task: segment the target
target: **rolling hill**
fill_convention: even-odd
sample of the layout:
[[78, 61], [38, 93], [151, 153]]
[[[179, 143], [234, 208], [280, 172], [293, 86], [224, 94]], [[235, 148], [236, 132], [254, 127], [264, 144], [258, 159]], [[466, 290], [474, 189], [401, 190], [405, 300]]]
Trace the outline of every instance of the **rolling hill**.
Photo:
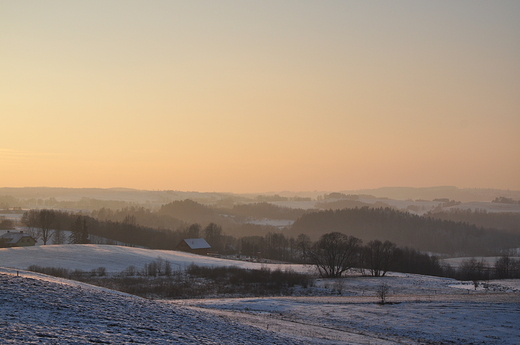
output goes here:
[[108, 272], [117, 273], [132, 265], [139, 269], [148, 263], [160, 257], [172, 264], [173, 269], [183, 269], [193, 263], [199, 266], [213, 267], [218, 266], [234, 266], [242, 268], [259, 269], [263, 267], [268, 267], [273, 269], [290, 267], [297, 271], [309, 271], [309, 266], [297, 265], [272, 264], [224, 259], [197, 255], [178, 251], [162, 250], [155, 250], [131, 247], [108, 245], [84, 244], [67, 244], [63, 245], [54, 245], [0, 249], [0, 267], [20, 269], [26, 269], [31, 265], [37, 265], [45, 267], [59, 267], [73, 270], [78, 269], [89, 271], [103, 266]]
[[[159, 257], [169, 261], [179, 269], [194, 263], [201, 266], [236, 266], [245, 268], [288, 267], [283, 265], [270, 265], [200, 256], [181, 252], [103, 245], [51, 245], [37, 247], [0, 249], [0, 305], [3, 315], [0, 325], [0, 339], [7, 343], [81, 344], [85, 343], [198, 344], [358, 344], [479, 343], [502, 345], [516, 344], [520, 334], [516, 323], [520, 293], [520, 280], [493, 281], [483, 282], [476, 288], [472, 282], [460, 282], [453, 279], [407, 274], [391, 273], [386, 277], [375, 278], [354, 276], [338, 279], [318, 279], [313, 287], [300, 291], [296, 297], [228, 298], [185, 300], [150, 300], [91, 285], [21, 270], [31, 264], [87, 270], [103, 266], [110, 272], [118, 272], [131, 265], [139, 267]], [[377, 288], [386, 283], [390, 288], [389, 305], [377, 304]], [[309, 270], [303, 265], [290, 265], [294, 270]]]

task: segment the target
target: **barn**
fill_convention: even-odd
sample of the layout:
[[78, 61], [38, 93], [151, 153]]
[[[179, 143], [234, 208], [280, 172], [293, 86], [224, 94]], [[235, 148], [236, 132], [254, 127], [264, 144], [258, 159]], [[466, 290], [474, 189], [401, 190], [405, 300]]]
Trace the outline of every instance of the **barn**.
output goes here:
[[176, 248], [177, 250], [201, 255], [208, 255], [208, 253], [211, 248], [211, 246], [207, 243], [205, 239], [201, 238], [197, 238], [195, 239], [184, 239], [178, 244]]

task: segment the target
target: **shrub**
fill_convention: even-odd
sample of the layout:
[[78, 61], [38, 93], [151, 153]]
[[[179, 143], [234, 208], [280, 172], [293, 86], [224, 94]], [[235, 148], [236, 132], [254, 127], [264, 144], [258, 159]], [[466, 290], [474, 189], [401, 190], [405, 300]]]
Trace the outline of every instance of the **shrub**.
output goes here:
[[68, 278], [70, 274], [68, 269], [57, 267], [44, 267], [36, 265], [32, 265], [28, 267], [29, 272], [30, 271], [45, 274], [57, 277]]
[[[251, 296], [284, 295], [291, 294], [294, 286], [298, 285], [305, 287], [313, 284], [313, 280], [309, 276], [289, 270], [283, 271], [279, 269], [272, 271], [267, 268], [256, 270], [243, 269], [235, 267], [204, 267], [191, 264], [184, 272], [180, 271], [174, 272], [163, 269], [168, 267], [165, 261], [156, 260], [144, 265], [143, 275], [139, 275], [138, 269], [131, 265], [117, 275], [107, 276], [105, 267], [100, 267], [89, 272], [78, 270], [70, 271], [62, 268], [42, 267], [35, 265], [31, 266], [29, 270], [51, 275], [68, 278], [148, 298], [194, 298], [206, 296], [229, 295]], [[158, 272], [163, 272], [160, 276]], [[162, 266], [162, 270], [158, 267]]]
[[386, 303], [386, 300], [390, 290], [389, 285], [386, 283], [384, 283], [377, 287], [376, 291], [376, 295], [379, 297], [380, 301], [379, 303], [383, 305]]

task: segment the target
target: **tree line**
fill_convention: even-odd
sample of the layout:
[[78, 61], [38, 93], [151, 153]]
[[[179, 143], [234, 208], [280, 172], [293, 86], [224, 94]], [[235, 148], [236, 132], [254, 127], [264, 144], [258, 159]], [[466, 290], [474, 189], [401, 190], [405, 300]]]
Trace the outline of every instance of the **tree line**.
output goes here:
[[[52, 210], [42, 209], [44, 210], [31, 210], [24, 213], [21, 220], [22, 224], [27, 228], [30, 235], [37, 240], [41, 239], [44, 245], [50, 244], [51, 239], [53, 244], [62, 244], [66, 243], [79, 244], [90, 243], [87, 222], [87, 218], [79, 215], [75, 215]], [[67, 240], [62, 229], [70, 229], [70, 234]]]
[[56, 237], [66, 229], [70, 229], [71, 233], [67, 243], [90, 243], [93, 235], [132, 245], [156, 249], [174, 249], [182, 239], [204, 237], [214, 250], [222, 254], [239, 254], [258, 259], [266, 259], [315, 265], [319, 273], [324, 277], [340, 277], [355, 267], [363, 274], [368, 274], [376, 277], [383, 276], [389, 271], [451, 277], [464, 280], [497, 278], [513, 278], [520, 277], [520, 261], [505, 255], [491, 268], [487, 267], [484, 262], [473, 259], [463, 263], [457, 270], [441, 262], [438, 257], [409, 247], [400, 247], [388, 240], [370, 240], [364, 246], [362, 239], [339, 232], [332, 232], [324, 234], [314, 242], [307, 234], [300, 234], [295, 238], [279, 233], [269, 232], [263, 236], [248, 236], [240, 238], [224, 234], [221, 226], [211, 222], [205, 228], [196, 223], [174, 230], [155, 229], [138, 225], [134, 217], [128, 216], [121, 222], [101, 221], [88, 216], [53, 210], [31, 210], [23, 214], [22, 221], [33, 234], [47, 245], [52, 240], [56, 243]]
[[314, 265], [322, 277], [335, 278], [340, 277], [348, 271], [355, 268], [363, 274], [368, 274], [375, 277], [384, 277], [389, 270], [408, 273], [443, 276], [443, 268], [437, 256], [423, 253], [411, 248], [400, 248], [390, 241], [371, 240], [366, 245], [362, 245], [363, 240], [337, 232], [332, 232], [323, 235], [314, 244], [308, 239], [299, 243], [302, 249], [303, 256], [305, 261]]
[[400, 248], [390, 241], [371, 240], [364, 247], [360, 239], [336, 232], [321, 235], [319, 240], [315, 242], [299, 243], [302, 247], [304, 256], [311, 264], [315, 265], [320, 275], [329, 278], [336, 278], [340, 277], [350, 270], [355, 269], [364, 274], [368, 274], [375, 277], [383, 277], [389, 271], [448, 277], [460, 280], [475, 281], [494, 279], [515, 279], [520, 278], [520, 259], [515, 259], [506, 254], [498, 258], [493, 265], [489, 265], [483, 260], [478, 260], [474, 258], [463, 260], [460, 266], [456, 268], [441, 262], [437, 256], [423, 253], [411, 248]]
[[494, 203], [514, 204], [520, 204], [520, 200], [514, 200], [514, 199], [501, 196], [502, 197], [497, 197], [493, 200], [491, 201]]
[[470, 258], [462, 261], [458, 268], [454, 268], [447, 266], [444, 273], [445, 276], [461, 280], [470, 281], [474, 281], [494, 279], [520, 279], [520, 259], [513, 258], [508, 254], [504, 254], [495, 261], [493, 265], [488, 265], [483, 259], [479, 260], [476, 258]]
[[[211, 223], [219, 224], [225, 229], [227, 234], [237, 237], [264, 237], [268, 233], [279, 233], [279, 229], [268, 225], [248, 224], [248, 218], [289, 219], [295, 220], [294, 224], [283, 231], [287, 237], [295, 237], [302, 233], [309, 235], [314, 241], [327, 232], [340, 232], [368, 241], [375, 239], [388, 240], [402, 247], [406, 246], [425, 251], [454, 255], [493, 255], [511, 247], [520, 246], [520, 214], [510, 213], [500, 214], [466, 211], [457, 211], [434, 213], [421, 216], [385, 207], [358, 207], [347, 209], [312, 211], [297, 210], [277, 206], [263, 202], [235, 206], [231, 208], [219, 208], [206, 206], [188, 199], [183, 201], [176, 201], [164, 205], [157, 211], [135, 206], [114, 210], [103, 208], [92, 212], [91, 216], [100, 221], [111, 221], [115, 223], [129, 223], [124, 219], [133, 218], [136, 224], [150, 228], [175, 231], [188, 227], [192, 224], [200, 224], [203, 228]], [[268, 251], [284, 260], [287, 255], [270, 246]], [[261, 240], [251, 240], [253, 246], [261, 246]], [[265, 252], [265, 250], [256, 250], [252, 249], [247, 251]], [[236, 248], [240, 244], [228, 243]]]
[[[118, 242], [134, 246], [140, 246], [153, 249], [174, 249], [182, 239], [205, 237], [209, 244], [217, 251], [224, 252], [229, 237], [223, 234], [222, 227], [214, 223], [210, 223], [204, 228], [198, 223], [180, 227], [174, 230], [153, 228], [139, 225], [134, 216], [128, 215], [121, 221], [102, 221], [89, 216], [62, 211], [42, 209], [44, 210], [31, 210], [24, 213], [21, 220], [29, 233], [36, 239], [41, 239], [44, 245], [69, 243], [76, 244], [97, 242], [97, 238], [102, 238], [111, 243]], [[70, 230], [71, 234], [68, 239], [63, 238], [63, 230]]]
[[236, 267], [203, 267], [192, 264], [184, 270], [173, 270], [169, 262], [159, 257], [140, 269], [131, 265], [121, 272], [108, 274], [103, 266], [87, 271], [77, 269], [73, 270], [57, 267], [44, 267], [37, 265], [32, 265], [27, 268], [31, 271], [71, 279], [148, 298], [199, 298], [207, 296], [238, 296], [269, 296], [292, 295], [296, 285], [305, 288], [313, 285], [313, 279], [307, 275], [287, 270], [271, 270], [267, 268], [257, 269], [244, 269]]
[[520, 212], [488, 212], [485, 210], [478, 210], [480, 209], [473, 210], [469, 209], [465, 210], [461, 209], [452, 209], [427, 213], [425, 217], [430, 217], [435, 219], [446, 220], [456, 222], [463, 222], [474, 225], [478, 227], [506, 230], [512, 233], [520, 234]]
[[373, 208], [364, 207], [360, 208], [335, 210], [328, 210], [306, 213], [295, 221], [288, 233], [293, 236], [302, 233], [308, 234], [312, 238], [317, 238], [325, 233], [338, 232], [359, 238], [365, 241], [376, 239], [387, 240], [402, 246], [411, 247], [423, 251], [462, 256], [483, 255], [492, 255], [501, 252], [505, 249], [520, 247], [520, 234], [507, 230], [484, 228], [467, 222], [447, 220], [420, 216], [388, 208]]
[[[215, 251], [225, 254], [240, 254], [259, 259], [265, 259], [299, 263], [314, 263], [322, 275], [329, 277], [338, 277], [351, 267], [364, 267], [374, 276], [384, 276], [390, 268], [413, 273], [438, 274], [438, 262], [436, 258], [409, 248], [401, 249], [391, 242], [375, 240], [368, 242], [365, 247], [361, 247], [362, 240], [336, 232], [322, 236], [319, 240], [313, 243], [307, 235], [301, 234], [295, 238], [279, 233], [270, 232], [262, 236], [252, 236], [240, 238], [225, 235], [221, 226], [211, 223], [204, 228], [197, 223], [175, 230], [160, 230], [138, 225], [134, 217], [128, 215], [122, 222], [100, 221], [91, 217], [56, 210], [31, 210], [23, 214], [22, 221], [36, 237], [41, 239], [46, 244], [59, 235], [62, 229], [71, 229], [69, 243], [90, 243], [89, 236], [95, 235], [115, 241], [156, 249], [174, 249], [182, 239], [204, 237]], [[340, 265], [334, 262], [341, 258]], [[418, 263], [415, 267], [410, 262]]]

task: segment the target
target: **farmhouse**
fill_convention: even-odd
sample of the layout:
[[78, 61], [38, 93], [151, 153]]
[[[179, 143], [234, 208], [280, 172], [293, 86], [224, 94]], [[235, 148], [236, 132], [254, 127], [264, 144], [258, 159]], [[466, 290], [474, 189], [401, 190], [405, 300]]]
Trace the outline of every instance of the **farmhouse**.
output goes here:
[[185, 239], [183, 240], [178, 244], [176, 248], [177, 250], [196, 254], [203, 255], [207, 255], [211, 247], [206, 241], [205, 239], [201, 238], [197, 238], [195, 239]]
[[0, 236], [4, 241], [7, 245], [9, 247], [16, 247], [35, 246], [36, 242], [36, 241], [33, 237], [28, 234], [27, 234], [22, 231], [18, 232], [14, 232], [6, 231], [8, 232]]

